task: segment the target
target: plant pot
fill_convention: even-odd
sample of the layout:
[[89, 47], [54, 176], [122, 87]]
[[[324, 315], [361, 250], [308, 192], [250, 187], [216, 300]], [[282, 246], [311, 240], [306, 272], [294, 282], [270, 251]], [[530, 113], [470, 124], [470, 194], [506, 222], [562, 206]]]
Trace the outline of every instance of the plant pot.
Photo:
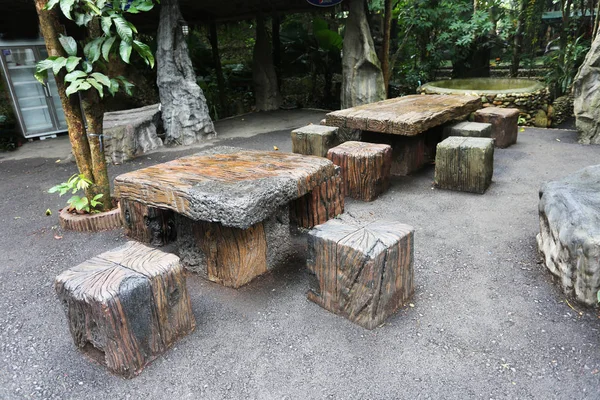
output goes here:
[[71, 230], [83, 232], [95, 232], [120, 228], [122, 225], [120, 209], [119, 205], [114, 209], [109, 211], [92, 214], [73, 214], [67, 211], [67, 207], [60, 210], [59, 217], [60, 226], [66, 230]]

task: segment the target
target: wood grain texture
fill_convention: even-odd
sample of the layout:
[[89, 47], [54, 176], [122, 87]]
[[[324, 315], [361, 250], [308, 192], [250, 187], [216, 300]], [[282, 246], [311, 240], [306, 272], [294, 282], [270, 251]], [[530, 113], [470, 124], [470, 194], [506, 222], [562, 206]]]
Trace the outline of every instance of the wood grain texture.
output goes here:
[[121, 227], [121, 217], [120, 210], [117, 208], [109, 211], [93, 214], [71, 214], [65, 207], [60, 211], [59, 218], [59, 222], [62, 229], [83, 232], [96, 232], [114, 229]]
[[369, 143], [353, 141], [348, 141], [329, 150], [327, 156], [332, 162], [340, 167], [342, 172], [342, 185], [345, 196], [365, 201], [372, 201], [389, 188], [390, 180], [390, 174], [392, 162], [392, 149], [390, 145]]
[[319, 125], [307, 125], [307, 126], [296, 129], [291, 132], [292, 146], [293, 153], [307, 155], [312, 155], [322, 157], [326, 157], [328, 150], [337, 144], [337, 132], [338, 128]]
[[378, 221], [362, 226], [338, 220], [332, 220], [316, 227], [309, 232], [309, 253], [307, 265], [311, 277], [308, 298], [330, 311], [343, 316], [368, 329], [372, 329], [381, 324], [401, 307], [414, 294], [413, 273], [413, 265], [414, 251], [413, 247], [414, 229], [410, 226], [394, 222]]
[[170, 210], [165, 210], [149, 206], [137, 201], [126, 199], [120, 200], [121, 208], [121, 220], [125, 231], [125, 235], [131, 239], [154, 246], [161, 246], [173, 242], [176, 238], [176, 230], [174, 224], [174, 213]]
[[518, 132], [518, 120], [520, 112], [519, 109], [515, 109], [495, 107], [490, 107], [476, 111], [474, 115], [474, 122], [489, 123], [492, 125], [491, 136], [495, 141], [495, 146], [499, 148], [505, 148], [517, 142]]
[[450, 137], [438, 144], [437, 149], [434, 183], [438, 188], [477, 193], [483, 194], [491, 183], [493, 174], [493, 164], [494, 152], [493, 139], [487, 138], [455, 137]]
[[336, 175], [327, 180], [307, 194], [297, 199], [290, 202], [290, 221], [304, 228], [311, 228], [317, 225], [322, 224], [344, 212], [345, 202], [341, 170], [338, 168]]
[[219, 222], [223, 225], [245, 229], [263, 220], [276, 211], [278, 207], [306, 194], [335, 174], [335, 166], [325, 158], [288, 153], [255, 151], [230, 148], [219, 148], [210, 153], [186, 157], [121, 175], [115, 178], [115, 194], [121, 198], [133, 200], [155, 208], [168, 209], [195, 220]]
[[111, 372], [130, 378], [140, 373], [145, 366], [168, 348], [179, 338], [191, 332], [196, 327], [185, 282], [185, 276], [176, 256], [134, 242], [130, 242], [120, 248], [104, 253], [62, 273], [55, 279], [55, 288], [59, 298], [64, 304], [72, 337], [77, 347], [93, 360], [107, 367]]
[[353, 128], [368, 131], [407, 136], [414, 136], [452, 120], [463, 117], [481, 108], [482, 104], [480, 97], [459, 95], [409, 95], [332, 112], [326, 115], [326, 125], [344, 128]]

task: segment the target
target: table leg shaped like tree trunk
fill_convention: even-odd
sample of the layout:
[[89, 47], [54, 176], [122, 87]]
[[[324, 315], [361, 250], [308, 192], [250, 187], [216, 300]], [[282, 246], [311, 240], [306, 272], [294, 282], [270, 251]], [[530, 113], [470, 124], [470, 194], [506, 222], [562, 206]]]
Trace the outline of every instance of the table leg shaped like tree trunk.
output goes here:
[[290, 221], [304, 228], [310, 228], [324, 223], [330, 219], [334, 218], [344, 212], [344, 194], [341, 174], [338, 170], [338, 174], [330, 178], [305, 195], [295, 200], [290, 203]]

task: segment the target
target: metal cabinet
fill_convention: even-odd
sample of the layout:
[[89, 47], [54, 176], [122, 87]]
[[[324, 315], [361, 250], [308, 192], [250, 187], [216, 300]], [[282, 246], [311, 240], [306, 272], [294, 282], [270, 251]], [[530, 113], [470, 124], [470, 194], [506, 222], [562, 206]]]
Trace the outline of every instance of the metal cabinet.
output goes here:
[[50, 70], [46, 86], [41, 84], [34, 78], [35, 69], [37, 62], [48, 57], [43, 41], [22, 42], [14, 42], [0, 41], [0, 62], [21, 131], [25, 138], [54, 136], [57, 132], [63, 132], [67, 130], [67, 126], [54, 77]]

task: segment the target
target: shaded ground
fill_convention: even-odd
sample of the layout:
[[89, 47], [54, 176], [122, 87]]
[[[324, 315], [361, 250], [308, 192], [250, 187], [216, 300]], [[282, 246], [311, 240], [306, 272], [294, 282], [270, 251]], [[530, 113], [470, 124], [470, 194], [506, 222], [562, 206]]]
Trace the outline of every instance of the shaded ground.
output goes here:
[[[1, 203], [0, 280], [0, 398], [121, 399], [134, 398], [163, 399], [196, 398], [219, 399], [307, 399], [318, 398], [355, 399], [427, 398], [441, 399], [492, 398], [597, 399], [600, 376], [600, 322], [596, 311], [581, 309], [581, 316], [571, 309], [536, 254], [538, 187], [543, 183], [600, 161], [600, 147], [577, 145], [575, 131], [526, 129], [513, 147], [496, 150], [494, 181], [484, 196], [432, 189], [433, 171], [430, 167], [413, 176], [394, 179], [391, 190], [371, 204], [348, 200], [346, 210], [361, 219], [395, 219], [415, 226], [415, 296], [410, 307], [406, 307], [376, 330], [367, 331], [306, 301], [308, 282], [302, 264], [287, 265], [238, 290], [224, 288], [189, 274], [188, 281], [198, 328], [132, 381], [114, 377], [79, 354], [72, 344], [65, 317], [51, 284], [59, 272], [126, 241], [121, 231], [89, 234], [55, 231], [56, 216], [44, 217], [46, 207], [56, 211], [64, 201], [44, 191], [74, 173], [76, 167], [41, 158], [0, 162]], [[282, 151], [291, 151], [288, 129], [255, 137], [224, 140], [220, 144], [270, 150], [274, 144]], [[110, 176], [193, 152], [158, 153], [109, 169]]]

